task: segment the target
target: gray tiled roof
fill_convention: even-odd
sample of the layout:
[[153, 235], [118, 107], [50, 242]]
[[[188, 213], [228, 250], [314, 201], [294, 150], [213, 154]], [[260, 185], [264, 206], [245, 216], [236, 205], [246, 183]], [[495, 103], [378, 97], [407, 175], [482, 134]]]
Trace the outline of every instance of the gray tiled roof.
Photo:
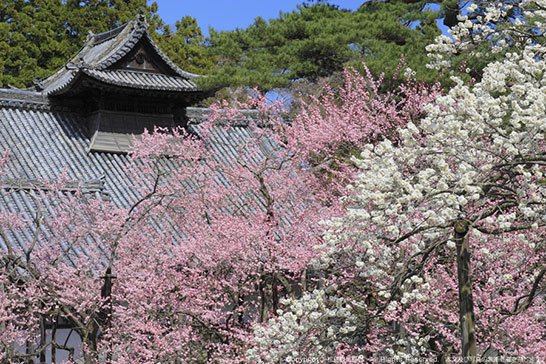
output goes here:
[[[53, 95], [60, 92], [68, 87], [83, 74], [103, 82], [124, 87], [169, 91], [199, 91], [198, 87], [193, 80], [199, 76], [182, 70], [178, 67], [160, 50], [151, 37], [148, 31], [148, 26], [143, 16], [137, 16], [135, 19], [111, 31], [99, 34], [90, 34], [83, 49], [68, 64], [53, 75], [43, 81], [45, 95]], [[141, 40], [145, 40], [169, 68], [173, 75], [163, 75], [140, 72], [140, 75], [130, 74], [126, 71], [110, 70], [109, 68], [129, 53]]]
[[76, 114], [56, 112], [45, 110], [28, 110], [16, 108], [0, 108], [0, 144], [3, 149], [10, 149], [10, 158], [6, 178], [13, 180], [19, 179], [34, 180], [54, 180], [65, 170], [68, 181], [87, 181], [96, 180], [105, 177], [105, 187], [112, 195], [113, 200], [120, 206], [128, 205], [136, 196], [125, 187], [127, 183], [124, 179], [124, 167], [129, 161], [128, 156], [123, 154], [97, 153], [86, 153], [90, 142], [87, 130], [82, 127], [80, 118]]
[[[26, 223], [23, 229], [3, 230], [7, 236], [8, 242], [0, 236], [0, 251], [9, 251], [9, 247], [16, 251], [25, 251], [34, 240], [38, 248], [46, 241], [54, 239], [53, 227], [49, 224], [59, 216], [59, 201], [46, 194], [48, 189], [37, 181], [16, 180], [10, 181], [0, 180], [0, 211], [9, 213], [20, 214]], [[101, 182], [95, 181], [88, 183], [79, 181], [80, 198], [86, 198], [108, 199]], [[73, 259], [78, 255], [86, 255], [86, 251], [79, 247], [73, 246], [68, 249], [68, 242], [63, 239], [55, 239], [62, 250], [70, 253], [65, 258], [74, 265]], [[70, 184], [67, 188], [60, 191], [64, 198], [70, 199], [76, 188], [76, 184]], [[87, 237], [94, 245], [102, 249], [91, 237]], [[41, 219], [40, 216], [46, 216], [50, 219]]]
[[[63, 172], [73, 185], [78, 183], [90, 193], [100, 194], [101, 198], [107, 198], [119, 207], [128, 207], [139, 199], [139, 193], [132, 187], [133, 181], [126, 171], [126, 166], [132, 162], [127, 154], [100, 152], [88, 152], [91, 140], [89, 133], [83, 126], [81, 117], [74, 113], [49, 110], [47, 103], [43, 103], [34, 93], [31, 98], [25, 100], [27, 107], [0, 106], [0, 149], [10, 149], [10, 158], [7, 169], [7, 175], [0, 179], [0, 210], [23, 211], [27, 214], [32, 214], [29, 196], [31, 181], [54, 180]], [[247, 121], [240, 119], [232, 128], [226, 128], [221, 123], [213, 128], [209, 146], [220, 163], [230, 163], [228, 159], [240, 153], [240, 147], [253, 136]], [[198, 136], [205, 132], [200, 123], [206, 119], [211, 110], [198, 108], [187, 108], [187, 115], [190, 120], [188, 128], [190, 132]], [[20, 95], [19, 91], [0, 90], [3, 99], [8, 105], [11, 99], [17, 99]], [[8, 243], [20, 246], [25, 244], [29, 237], [21, 233], [9, 237], [15, 240]], [[272, 146], [266, 143], [261, 146], [264, 155], [272, 151]], [[217, 183], [225, 183], [225, 178], [218, 172]], [[252, 117], [254, 112], [249, 112], [247, 117]], [[0, 245], [5, 244], [0, 236]]]

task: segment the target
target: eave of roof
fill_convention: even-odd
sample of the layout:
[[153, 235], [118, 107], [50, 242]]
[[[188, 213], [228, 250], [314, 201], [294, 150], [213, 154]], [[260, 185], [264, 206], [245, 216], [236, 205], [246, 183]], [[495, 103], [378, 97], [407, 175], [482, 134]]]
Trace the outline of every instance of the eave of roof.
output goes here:
[[[166, 99], [170, 99], [199, 100], [204, 93], [197, 87], [192, 87], [192, 82], [176, 77], [172, 78], [157, 77], [165, 75], [149, 74], [143, 75], [139, 74], [133, 75], [127, 75], [128, 72], [121, 73], [117, 72], [99, 71], [84, 70], [74, 75], [63, 84], [51, 90], [45, 95], [49, 97], [60, 97], [61, 95], [78, 93], [84, 89], [99, 89], [120, 95], [129, 95], [141, 97], [160, 97]], [[159, 81], [150, 82], [150, 78], [154, 78], [151, 81], [159, 79]]]
[[119, 70], [103, 70], [81, 69], [85, 74], [91, 77], [108, 84], [139, 89], [150, 90], [173, 91], [197, 91], [198, 89], [197, 85], [192, 81], [181, 77], [164, 75], [163, 74], [147, 73]]

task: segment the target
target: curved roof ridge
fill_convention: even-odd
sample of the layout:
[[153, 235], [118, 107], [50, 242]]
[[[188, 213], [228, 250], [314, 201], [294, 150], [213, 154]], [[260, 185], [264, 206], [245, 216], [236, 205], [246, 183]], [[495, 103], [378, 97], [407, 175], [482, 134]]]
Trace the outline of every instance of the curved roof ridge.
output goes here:
[[15, 89], [8, 89], [0, 88], [0, 107], [7, 107], [27, 109], [46, 109], [49, 107], [47, 97], [41, 92], [27, 90]]
[[[103, 70], [110, 66], [118, 61], [131, 51], [136, 44], [147, 31], [148, 26], [143, 16], [139, 15], [129, 22], [124, 24], [124, 28], [121, 29], [116, 36], [108, 39], [110, 40], [120, 36], [123, 32], [128, 35], [124, 38], [120, 39], [114, 46], [112, 50], [106, 53], [94, 66], [98, 69]], [[125, 32], [123, 31], [127, 28], [129, 29]]]
[[130, 22], [127, 22], [115, 28], [105, 32], [95, 34], [90, 31], [88, 36], [86, 42], [88, 42], [92, 41], [95, 45], [113, 38], [117, 36]]
[[[155, 51], [161, 58], [174, 72], [180, 76], [188, 79], [192, 79], [200, 77], [199, 75], [184, 71], [172, 62], [169, 58], [158, 46], [151, 36], [148, 30], [148, 25], [143, 15], [137, 15], [133, 20], [123, 26], [126, 26], [131, 23], [134, 23], [131, 36], [127, 38], [125, 43], [120, 47], [105, 60], [101, 62], [97, 65], [97, 69], [104, 70], [122, 58], [131, 51], [135, 44], [145, 35], [148, 41]], [[119, 30], [117, 34], [120, 34], [124, 28]]]
[[[103, 33], [95, 34], [90, 33], [85, 44], [78, 54], [71, 58], [66, 65], [50, 76], [43, 81], [47, 94], [51, 94], [64, 88], [73, 81], [75, 77], [79, 72], [81, 68], [95, 68], [102, 69], [101, 62], [107, 61], [117, 52], [129, 43], [133, 45], [140, 39], [143, 33], [137, 34], [131, 34], [124, 38], [120, 39], [122, 44], [115, 43], [115, 38], [119, 37], [122, 33], [129, 33], [134, 28], [141, 29], [146, 28], [146, 23], [142, 16], [138, 16], [130, 21], [112, 30]], [[114, 43], [105, 47], [102, 46], [109, 41]], [[132, 39], [137, 35], [138, 39]], [[91, 54], [97, 50], [97, 54]], [[95, 56], [99, 60], [94, 60]]]
[[[184, 71], [172, 62], [169, 58], [158, 46], [151, 36], [148, 27], [145, 16], [140, 14], [128, 22], [109, 31], [97, 34], [89, 34], [86, 42], [80, 52], [69, 61], [65, 66], [43, 81], [45, 93], [49, 95], [59, 92], [72, 84], [80, 73], [90, 74], [84, 70], [106, 71], [129, 54], [142, 40], [146, 41], [161, 60], [173, 74], [184, 79], [187, 84], [174, 87], [178, 90], [179, 88], [194, 91], [198, 89], [192, 80], [203, 76]], [[148, 88], [157, 88], [157, 85], [152, 85]]]

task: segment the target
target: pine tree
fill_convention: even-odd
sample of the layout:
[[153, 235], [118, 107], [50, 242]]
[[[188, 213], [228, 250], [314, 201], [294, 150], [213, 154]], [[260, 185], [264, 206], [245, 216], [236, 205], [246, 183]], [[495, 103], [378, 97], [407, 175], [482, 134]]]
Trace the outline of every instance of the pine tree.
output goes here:
[[207, 56], [203, 44], [204, 40], [204, 36], [195, 18], [187, 15], [175, 23], [175, 30], [173, 31], [169, 25], [162, 25], [161, 31], [153, 34], [154, 39], [162, 50], [173, 62], [186, 71], [201, 74], [206, 73], [212, 69], [213, 65], [213, 57]]
[[212, 55], [219, 57], [221, 66], [217, 72], [206, 80], [209, 86], [219, 87], [241, 85], [258, 88], [262, 91], [290, 87], [296, 81], [303, 80], [313, 83], [320, 79], [342, 71], [344, 66], [359, 64], [364, 61], [375, 75], [385, 72], [388, 78], [395, 73], [400, 59], [404, 55], [408, 66], [418, 71], [421, 78], [432, 79], [437, 75], [426, 68], [426, 53], [425, 48], [440, 32], [434, 20], [439, 13], [430, 11], [420, 11], [422, 6], [413, 4], [372, 2], [363, 4], [357, 11], [343, 10], [334, 5], [320, 4], [299, 6], [297, 10], [289, 13], [281, 13], [278, 18], [267, 21], [259, 17], [246, 29], [224, 32], [211, 31], [209, 51]]

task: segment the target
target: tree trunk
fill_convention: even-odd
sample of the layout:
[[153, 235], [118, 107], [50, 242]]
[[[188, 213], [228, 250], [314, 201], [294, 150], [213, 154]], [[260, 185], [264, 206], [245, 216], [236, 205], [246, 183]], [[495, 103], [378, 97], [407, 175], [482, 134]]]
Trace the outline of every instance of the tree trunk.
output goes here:
[[475, 327], [475, 320], [473, 308], [472, 288], [469, 245], [467, 233], [468, 233], [468, 225], [466, 221], [462, 220], [458, 220], [455, 224], [455, 241], [457, 249], [457, 266], [459, 297], [459, 310], [462, 351], [462, 357], [469, 363], [476, 363], [477, 359], [476, 357], [477, 353]]
[[[7, 358], [10, 359], [13, 355], [14, 354], [13, 349], [13, 344], [10, 342], [0, 342], [0, 350], [2, 350], [7, 354]], [[7, 325], [5, 321], [1, 321], [3, 322], [0, 322], [0, 335], [4, 333], [7, 329]], [[3, 283], [0, 283], [0, 293], [3, 293], [5, 289]]]
[[265, 285], [265, 276], [263, 273], [260, 278], [259, 287], [258, 285], [259, 293], [259, 315], [258, 322], [261, 323], [265, 321], [267, 314], [266, 316], [267, 306], [266, 300]]
[[[57, 314], [54, 321], [51, 333], [52, 338], [50, 339], [55, 343], [57, 343], [57, 338], [56, 336], [58, 323], [59, 319], [59, 315]], [[51, 350], [51, 361], [52, 363], [56, 363], [56, 346], [54, 345], [52, 345]]]
[[274, 315], [278, 314], [275, 312], [277, 312], [279, 301], [278, 284], [277, 277], [277, 273], [273, 273], [272, 276], [272, 308]]
[[32, 341], [28, 340], [26, 342], [26, 354], [29, 355], [28, 363], [34, 363], [35, 357], [32, 355], [35, 355], [34, 344]]
[[45, 363], [46, 361], [46, 351], [45, 347], [46, 341], [46, 325], [45, 318], [42, 314], [40, 317], [40, 347], [41, 349], [39, 355], [39, 359], [41, 363]]
[[98, 364], [98, 357], [96, 337], [97, 331], [93, 331], [85, 337], [82, 337], [82, 341], [84, 345], [84, 350], [83, 355], [85, 364]]

